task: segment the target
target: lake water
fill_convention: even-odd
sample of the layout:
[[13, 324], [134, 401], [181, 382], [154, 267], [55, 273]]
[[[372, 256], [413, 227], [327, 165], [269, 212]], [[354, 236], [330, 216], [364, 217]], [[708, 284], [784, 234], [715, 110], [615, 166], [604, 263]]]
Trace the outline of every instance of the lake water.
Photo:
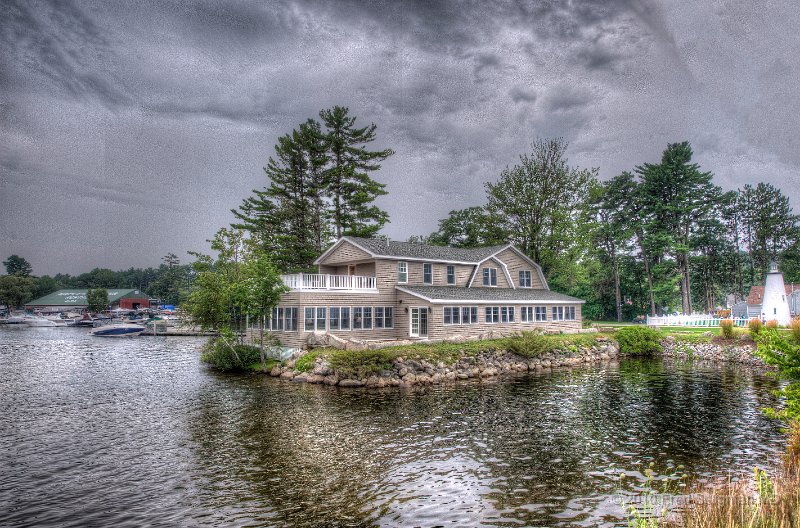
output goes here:
[[750, 474], [754, 465], [768, 465], [783, 449], [779, 427], [762, 416], [758, 409], [774, 404], [772, 379], [742, 368], [634, 361], [541, 374], [488, 383], [472, 382], [407, 390], [353, 390], [289, 383], [258, 375], [234, 376], [215, 373], [199, 363], [200, 339], [144, 337], [118, 340], [89, 337], [84, 330], [65, 328], [0, 328], [0, 526], [570, 526], [625, 525], [619, 497], [638, 487], [650, 462], [660, 471], [682, 464], [691, 476]]

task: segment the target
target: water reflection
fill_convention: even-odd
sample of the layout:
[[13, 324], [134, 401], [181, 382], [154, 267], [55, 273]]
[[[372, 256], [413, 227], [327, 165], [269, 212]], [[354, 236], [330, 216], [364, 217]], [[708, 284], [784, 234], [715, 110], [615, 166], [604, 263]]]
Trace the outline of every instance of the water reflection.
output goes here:
[[[614, 499], [622, 472], [636, 478], [650, 461], [660, 468], [683, 466], [695, 476], [734, 468], [746, 472], [782, 449], [777, 425], [762, 418], [759, 408], [774, 404], [775, 381], [744, 369], [639, 361], [555, 372], [494, 383], [468, 382], [453, 386], [369, 391], [292, 384], [258, 376], [242, 377], [217, 374], [197, 364], [197, 340], [140, 339], [108, 342], [59, 329], [37, 332], [0, 332], [0, 404], [6, 410], [0, 446], [0, 524], [79, 525], [88, 523], [129, 525], [154, 524], [299, 526], [427, 526], [612, 525], [620, 521], [621, 507]], [[623, 487], [639, 486], [633, 477]]]

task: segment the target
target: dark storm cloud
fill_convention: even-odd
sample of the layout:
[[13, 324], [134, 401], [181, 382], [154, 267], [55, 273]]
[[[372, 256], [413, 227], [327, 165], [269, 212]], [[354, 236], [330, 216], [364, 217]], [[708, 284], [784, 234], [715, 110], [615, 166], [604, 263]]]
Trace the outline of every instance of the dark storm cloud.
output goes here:
[[604, 178], [658, 157], [668, 142], [691, 140], [699, 162], [727, 188], [762, 180], [780, 185], [798, 203], [797, 178], [800, 99], [795, 90], [800, 61], [794, 29], [800, 21], [789, 3], [758, 7], [742, 1], [723, 8], [694, 2], [660, 3], [632, 0], [548, 0], [524, 2], [346, 1], [229, 2], [176, 0], [131, 2], [71, 1], [5, 2], [0, 23], [0, 253], [18, 253], [31, 260], [37, 273], [78, 272], [100, 265], [115, 268], [157, 264], [162, 254], [204, 248], [207, 237], [231, 220], [230, 212], [253, 188], [265, 185], [261, 171], [278, 137], [325, 108], [342, 103], [362, 122], [378, 124], [378, 147], [397, 151], [376, 176], [391, 193], [379, 201], [393, 218], [385, 233], [395, 238], [430, 232], [449, 210], [483, 203], [483, 183], [494, 179], [539, 137], [562, 136], [570, 141], [570, 162], [599, 168]]

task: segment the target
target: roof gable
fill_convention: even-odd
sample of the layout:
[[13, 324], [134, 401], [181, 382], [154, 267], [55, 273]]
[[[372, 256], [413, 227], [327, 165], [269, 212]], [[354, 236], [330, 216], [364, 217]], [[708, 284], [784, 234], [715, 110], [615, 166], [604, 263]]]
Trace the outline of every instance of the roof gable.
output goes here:
[[[763, 300], [764, 286], [763, 285], [753, 285], [751, 288], [746, 301], [748, 305], [761, 305]], [[800, 291], [800, 284], [787, 283], [785, 285], [785, 291], [787, 296], [792, 294], [795, 292]]]
[[315, 261], [316, 265], [322, 263], [331, 252], [344, 241], [348, 242], [368, 253], [373, 258], [389, 258], [403, 260], [408, 260], [442, 262], [466, 264], [476, 264], [509, 246], [508, 244], [497, 246], [492, 246], [477, 248], [459, 248], [447, 246], [435, 246], [406, 242], [345, 236], [340, 239], [334, 245]]

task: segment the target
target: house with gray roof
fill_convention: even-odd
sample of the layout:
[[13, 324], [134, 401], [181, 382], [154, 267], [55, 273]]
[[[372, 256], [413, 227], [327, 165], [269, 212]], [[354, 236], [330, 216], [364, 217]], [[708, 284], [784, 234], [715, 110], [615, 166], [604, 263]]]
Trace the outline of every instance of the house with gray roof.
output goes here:
[[540, 266], [511, 244], [478, 248], [439, 247], [424, 244], [344, 236], [335, 243], [315, 261], [318, 273], [300, 273], [281, 276], [290, 291], [283, 295], [269, 322], [270, 331], [287, 347], [298, 348], [320, 341], [320, 334], [329, 334], [343, 340], [377, 341], [394, 340], [444, 340], [453, 338], [506, 335], [524, 330], [575, 332], [582, 327], [582, 300], [550, 290]]

